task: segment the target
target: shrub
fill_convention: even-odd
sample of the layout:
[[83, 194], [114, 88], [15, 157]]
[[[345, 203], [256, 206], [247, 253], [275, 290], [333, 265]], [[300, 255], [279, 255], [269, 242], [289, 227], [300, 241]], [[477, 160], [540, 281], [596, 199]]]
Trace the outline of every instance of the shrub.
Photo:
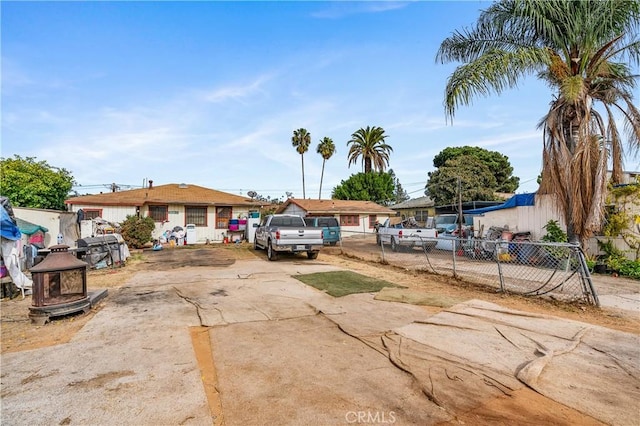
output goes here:
[[[567, 242], [567, 234], [560, 228], [559, 223], [555, 220], [549, 220], [544, 228], [548, 232], [542, 237], [542, 241], [552, 243], [563, 243]], [[553, 267], [559, 267], [562, 260], [567, 260], [569, 253], [567, 247], [549, 246], [545, 246], [544, 249], [552, 258], [551, 262]]]
[[542, 241], [549, 242], [568, 242], [567, 234], [563, 231], [559, 225], [558, 221], [554, 220], [549, 220], [544, 228], [548, 232], [542, 237]]
[[630, 277], [636, 279], [640, 279], [640, 262], [638, 261], [625, 260], [625, 261], [621, 263], [618, 270], [621, 275]]
[[632, 261], [628, 259], [623, 251], [615, 247], [611, 241], [598, 241], [599, 248], [605, 253], [604, 258], [605, 263], [610, 270], [618, 272], [621, 276], [626, 276], [637, 279], [640, 279], [640, 261]]
[[145, 217], [141, 218], [129, 215], [121, 225], [121, 233], [126, 244], [134, 248], [142, 248], [147, 243], [151, 242], [152, 238], [152, 234], [155, 228], [155, 221], [150, 217]]

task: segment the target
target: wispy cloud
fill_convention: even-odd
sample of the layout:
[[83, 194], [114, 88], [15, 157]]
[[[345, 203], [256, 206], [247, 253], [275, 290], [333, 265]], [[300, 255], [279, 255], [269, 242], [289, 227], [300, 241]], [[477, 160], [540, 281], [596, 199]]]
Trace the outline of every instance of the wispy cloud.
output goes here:
[[530, 131], [516, 133], [504, 134], [488, 137], [476, 141], [473, 145], [487, 149], [488, 148], [494, 148], [498, 146], [511, 146], [515, 144], [518, 144], [524, 141], [537, 140], [541, 140], [540, 132]]
[[311, 14], [312, 17], [320, 19], [338, 19], [358, 14], [378, 13], [405, 8], [405, 7], [413, 2], [407, 1], [379, 1], [345, 2], [333, 1], [335, 2], [330, 2], [328, 7], [322, 10], [317, 11]]
[[[42, 96], [49, 91], [60, 91], [77, 89], [77, 87], [88, 82], [102, 79], [108, 74], [101, 71], [91, 71], [71, 79], [52, 75], [49, 70], [34, 70], [28, 71], [18, 62], [3, 55], [1, 59], [2, 63], [2, 71], [1, 75], [2, 85], [2, 93], [3, 97], [14, 96], [23, 97], [28, 96], [33, 97], [38, 96]], [[25, 94], [25, 88], [29, 88], [28, 95]], [[37, 95], [33, 95], [35, 91], [38, 91]]]
[[263, 86], [273, 78], [273, 76], [267, 74], [259, 76], [254, 80], [247, 84], [232, 85], [224, 87], [220, 87], [203, 93], [203, 98], [206, 102], [215, 103], [220, 103], [229, 100], [241, 100], [247, 97], [263, 92]]

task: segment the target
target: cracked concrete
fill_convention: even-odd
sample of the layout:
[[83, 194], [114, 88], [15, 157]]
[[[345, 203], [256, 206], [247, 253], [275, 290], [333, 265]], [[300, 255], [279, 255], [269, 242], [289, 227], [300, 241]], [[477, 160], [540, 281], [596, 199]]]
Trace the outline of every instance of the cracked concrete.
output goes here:
[[[516, 405], [515, 397], [528, 389], [503, 365], [521, 365], [522, 359], [512, 354], [493, 365], [472, 364], [454, 350], [465, 346], [471, 355], [479, 356], [493, 348], [504, 349], [498, 341], [523, 352], [534, 344], [516, 331], [542, 320], [541, 316], [519, 313], [485, 324], [477, 321], [478, 314], [466, 305], [435, 315], [419, 306], [374, 300], [373, 294], [357, 294], [335, 299], [290, 277], [295, 274], [336, 270], [340, 268], [313, 261], [268, 262], [259, 258], [228, 263], [218, 268], [186, 268], [140, 272], [117, 291], [110, 291], [104, 307], [68, 344], [2, 355], [2, 424], [78, 424], [109, 425], [222, 424], [230, 425], [293, 424], [348, 424], [352, 413], [363, 413], [397, 424], [430, 424], [455, 420], [460, 413], [495, 396], [508, 396], [511, 412], [506, 413], [501, 405], [486, 418], [515, 418], [519, 412], [528, 413], [543, 423], [598, 424], [592, 417], [573, 412], [548, 398], [541, 401], [535, 413], [530, 412], [535, 395], [527, 394], [529, 405]], [[214, 383], [197, 358], [189, 331], [195, 328], [209, 335], [218, 380]], [[480, 331], [488, 331], [495, 346], [475, 346], [460, 334]], [[432, 369], [426, 373], [415, 367], [425, 364], [425, 348], [436, 338], [440, 339]], [[214, 410], [206, 390], [215, 386], [224, 417]], [[601, 334], [591, 337], [590, 346], [601, 350], [610, 337]], [[483, 390], [473, 395], [468, 388], [474, 382], [490, 384], [495, 393]], [[637, 365], [621, 356], [617, 365], [636, 375]], [[467, 318], [467, 324], [447, 321], [449, 317]], [[555, 347], [546, 338], [539, 341], [546, 347]], [[612, 351], [620, 351], [623, 344], [609, 345]], [[441, 367], [445, 361], [459, 364]]]

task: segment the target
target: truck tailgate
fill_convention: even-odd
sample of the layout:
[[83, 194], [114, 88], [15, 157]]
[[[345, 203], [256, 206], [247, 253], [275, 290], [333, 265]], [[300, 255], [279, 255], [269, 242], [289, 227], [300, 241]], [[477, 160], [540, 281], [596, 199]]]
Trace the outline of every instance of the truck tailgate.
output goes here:
[[320, 228], [280, 228], [278, 233], [278, 237], [276, 240], [278, 244], [322, 244], [323, 241], [322, 236], [322, 229]]

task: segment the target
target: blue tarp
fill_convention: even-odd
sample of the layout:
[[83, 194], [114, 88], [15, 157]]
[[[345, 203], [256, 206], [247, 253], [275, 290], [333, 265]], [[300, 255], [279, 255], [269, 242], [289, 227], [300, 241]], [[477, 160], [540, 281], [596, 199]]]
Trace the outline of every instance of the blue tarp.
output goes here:
[[504, 203], [500, 205], [476, 209], [469, 210], [465, 210], [464, 213], [471, 214], [480, 214], [492, 211], [512, 208], [520, 206], [535, 206], [535, 193], [526, 193], [524, 194], [517, 194], [512, 197]]
[[21, 233], [17, 226], [13, 221], [4, 207], [5, 206], [0, 205], [0, 234], [3, 238], [14, 241], [21, 239]]

